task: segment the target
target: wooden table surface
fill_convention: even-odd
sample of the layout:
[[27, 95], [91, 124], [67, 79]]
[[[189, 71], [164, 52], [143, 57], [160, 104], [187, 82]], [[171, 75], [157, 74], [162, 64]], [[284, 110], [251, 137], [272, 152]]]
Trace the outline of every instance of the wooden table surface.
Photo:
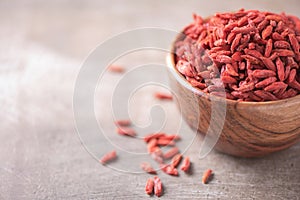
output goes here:
[[[240, 8], [270, 10], [276, 12], [284, 11], [299, 16], [300, 4], [298, 0], [278, 1], [244, 1], [234, 0], [220, 1], [216, 0], [210, 1], [155, 1], [151, 0], [101, 1], [92, 0], [82, 1], [60, 0], [48, 1], [2, 1], [0, 4], [0, 102], [0, 199], [150, 199], [144, 192], [145, 181], [151, 175], [120, 172], [125, 169], [136, 170], [133, 166], [137, 166], [137, 160], [130, 158], [122, 158], [122, 151], [118, 160], [112, 166], [120, 170], [115, 170], [101, 165], [88, 153], [77, 134], [72, 103], [75, 82], [83, 61], [97, 45], [110, 37], [119, 33], [141, 27], [157, 27], [178, 30], [191, 21], [191, 16], [193, 12], [206, 16], [218, 11], [236, 10]], [[213, 151], [203, 159], [198, 158], [200, 141], [197, 137], [185, 153], [190, 156], [193, 163], [193, 175], [180, 173], [180, 177], [171, 177], [159, 172], [165, 188], [165, 192], [161, 199], [300, 199], [300, 143], [289, 149], [263, 158], [253, 159], [236, 158]], [[111, 92], [112, 86], [118, 79], [118, 75], [108, 73], [96, 96], [96, 116], [102, 121], [105, 130], [111, 130], [111, 138], [135, 153], [144, 147], [144, 143], [113, 134], [114, 127], [109, 110], [104, 103], [109, 103], [108, 97]], [[147, 110], [148, 105], [161, 104], [148, 95], [156, 89], [149, 87], [140, 93], [135, 107], [142, 110], [132, 111], [135, 119], [146, 124], [150, 113], [140, 113]], [[126, 66], [136, 66], [145, 62], [153, 62], [164, 63], [164, 54], [144, 51], [118, 61]], [[166, 130], [172, 131], [179, 116], [172, 102], [162, 102], [163, 107], [167, 110], [166, 117], [153, 108], [153, 123], [166, 119], [167, 123]], [[103, 142], [89, 136], [89, 127], [87, 121], [85, 136], [89, 142], [83, 142], [87, 148], [97, 152], [99, 146], [99, 157], [106, 149]], [[201, 175], [208, 167], [213, 169], [215, 173], [213, 180], [207, 185], [201, 185]], [[194, 137], [193, 133], [181, 133], [183, 140], [178, 144], [186, 148]], [[125, 101], [121, 98], [116, 101]]]

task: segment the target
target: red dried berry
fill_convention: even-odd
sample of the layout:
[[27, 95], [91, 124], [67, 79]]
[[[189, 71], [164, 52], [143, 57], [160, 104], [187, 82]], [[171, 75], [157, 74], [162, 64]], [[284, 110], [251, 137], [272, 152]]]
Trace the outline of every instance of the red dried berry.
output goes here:
[[134, 129], [127, 127], [118, 127], [116, 130], [117, 133], [121, 135], [124, 135], [134, 137], [136, 136], [136, 133]]
[[181, 170], [185, 172], [188, 172], [190, 169], [190, 161], [189, 157], [185, 157], [183, 160], [181, 167]]
[[162, 183], [159, 177], [155, 176], [154, 179], [154, 192], [157, 197], [160, 197], [163, 193], [163, 188]]
[[131, 121], [129, 120], [119, 120], [115, 121], [115, 124], [119, 126], [130, 126], [131, 125]]
[[174, 147], [172, 148], [166, 152], [163, 156], [166, 160], [167, 159], [171, 158], [177, 154], [178, 152], [179, 154], [179, 149], [176, 147]]
[[150, 174], [157, 174], [155, 169], [149, 164], [151, 163], [144, 162], [143, 161], [140, 165], [141, 168], [146, 172]]
[[210, 169], [209, 169], [205, 171], [202, 177], [202, 182], [203, 184], [207, 184], [212, 174], [212, 170]]
[[164, 133], [158, 132], [160, 133], [153, 133], [149, 134], [144, 137], [144, 141], [148, 143], [151, 139], [155, 138], [155, 139], [165, 136], [165, 133]]
[[100, 160], [99, 159], [100, 163], [105, 164], [115, 159], [116, 159], [117, 155], [115, 150], [112, 151], [107, 153], [108, 154], [103, 155], [103, 156]]
[[170, 94], [161, 92], [157, 92], [153, 95], [158, 99], [163, 100], [172, 100], [173, 98], [174, 97]]
[[157, 145], [162, 146], [174, 146], [175, 144], [176, 143], [172, 140], [164, 138], [159, 138], [157, 141]]
[[153, 179], [149, 178], [146, 183], [145, 190], [146, 194], [151, 195], [152, 195], [154, 188], [154, 183]]
[[182, 158], [182, 155], [181, 154], [176, 154], [172, 159], [171, 164], [175, 169], [179, 164]]
[[118, 73], [122, 73], [126, 70], [125, 69], [123, 66], [117, 65], [110, 65], [108, 68], [108, 70], [111, 72]]

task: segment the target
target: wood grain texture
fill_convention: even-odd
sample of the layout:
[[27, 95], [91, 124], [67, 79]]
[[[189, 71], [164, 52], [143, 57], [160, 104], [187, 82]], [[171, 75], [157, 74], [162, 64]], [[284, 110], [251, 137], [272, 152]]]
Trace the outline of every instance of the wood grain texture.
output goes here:
[[[191, 13], [195, 12], [207, 16], [216, 11], [237, 9], [244, 7], [251, 9], [269, 9], [277, 12], [284, 11], [297, 15], [299, 10], [299, 1], [270, 0], [266, 1], [227, 1], [223, 4], [220, 0], [204, 1], [195, 0], [187, 1], [156, 1], [150, 0], [102, 1], [90, 0], [82, 1], [64, 0], [42, 1], [30, 0], [26, 1], [0, 1], [0, 104], [0, 200], [39, 199], [77, 200], [86, 199], [151, 199], [144, 192], [145, 183], [149, 175], [122, 173], [101, 165], [89, 155], [82, 145], [76, 131], [72, 107], [72, 98], [76, 77], [81, 64], [90, 51], [98, 44], [111, 36], [130, 29], [147, 26], [155, 26], [179, 30], [182, 26], [191, 21]], [[286, 150], [261, 158], [251, 159], [237, 158], [216, 152], [211, 153], [203, 159], [197, 159], [201, 142], [200, 134], [186, 154], [190, 156], [193, 166], [193, 175], [180, 174], [178, 178], [159, 173], [165, 187], [165, 193], [160, 199], [288, 199], [299, 200], [300, 160], [300, 145], [298, 144]], [[209, 167], [215, 171], [214, 179], [207, 185], [200, 184], [202, 173]], [[116, 76], [111, 75], [107, 79], [106, 92], [110, 90]], [[135, 58], [134, 61], [143, 62], [152, 57], [148, 53]], [[107, 128], [115, 129], [112, 121], [104, 117]], [[166, 57], [153, 57], [162, 63]], [[172, 120], [178, 116], [174, 114], [167, 118]], [[127, 66], [135, 62], [123, 62]], [[103, 106], [103, 114], [109, 111]], [[135, 142], [128, 141], [129, 145], [134, 146]], [[95, 141], [95, 147], [102, 142]], [[148, 103], [147, 97], [144, 103]]]

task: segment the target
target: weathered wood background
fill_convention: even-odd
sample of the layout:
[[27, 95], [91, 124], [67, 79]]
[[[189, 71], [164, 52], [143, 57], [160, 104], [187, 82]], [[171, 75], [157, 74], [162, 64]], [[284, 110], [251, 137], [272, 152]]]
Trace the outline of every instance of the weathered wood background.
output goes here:
[[[298, 0], [280, 1], [261, 1], [219, 0], [207, 1], [155, 1], [151, 0], [101, 1], [92, 0], [82, 1], [61, 0], [47, 1], [21, 1], [1, 0], [0, 5], [0, 120], [0, 199], [149, 199], [144, 193], [144, 184], [149, 175], [124, 173], [100, 165], [85, 149], [81, 143], [76, 131], [72, 107], [72, 98], [76, 77], [83, 61], [90, 51], [107, 38], [124, 31], [140, 27], [159, 27], [178, 30], [191, 21], [191, 13], [195, 12], [207, 17], [214, 12], [236, 10], [240, 8], [268, 10], [278, 12], [284, 11], [299, 16], [300, 4]], [[197, 159], [200, 143], [197, 139], [187, 151], [193, 162], [193, 176], [181, 174], [180, 178], [172, 177], [159, 173], [165, 187], [165, 193], [161, 199], [300, 199], [300, 144], [282, 152], [258, 159], [247, 159], [237, 158], [213, 152], [203, 159]], [[149, 53], [150, 56], [133, 56], [126, 64], [126, 58], [123, 65], [130, 65], [134, 62], [142, 62], [146, 59], [164, 62], [164, 56]], [[200, 183], [201, 174], [208, 166], [216, 172], [214, 178], [208, 186]], [[106, 107], [101, 106], [101, 101], [105, 99], [106, 92], [102, 92], [99, 100], [101, 109], [97, 115], [105, 121]], [[107, 85], [102, 85], [105, 91], [109, 91], [111, 83], [117, 75], [109, 75]], [[114, 130], [113, 124], [107, 119], [106, 128]], [[166, 117], [168, 119], [177, 118], [175, 114]], [[144, 106], [143, 102], [135, 106]], [[97, 140], [91, 144], [97, 146]], [[130, 139], [130, 144], [134, 144]]]

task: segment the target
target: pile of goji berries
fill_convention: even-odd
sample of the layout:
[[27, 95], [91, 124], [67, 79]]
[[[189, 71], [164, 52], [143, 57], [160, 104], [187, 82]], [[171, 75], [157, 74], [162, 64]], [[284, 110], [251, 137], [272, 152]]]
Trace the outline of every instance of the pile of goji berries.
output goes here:
[[191, 85], [200, 89], [204, 92], [234, 100], [245, 101], [272, 101], [294, 97], [300, 93], [300, 71], [299, 67], [300, 57], [299, 49], [300, 35], [300, 21], [297, 17], [284, 14], [277, 14], [269, 12], [262, 12], [255, 10], [246, 11], [242, 9], [236, 12], [224, 13], [218, 13], [207, 19], [202, 19], [200, 16], [194, 15], [194, 22], [186, 27], [183, 32], [185, 37], [175, 43], [176, 65], [177, 70], [183, 75]]

